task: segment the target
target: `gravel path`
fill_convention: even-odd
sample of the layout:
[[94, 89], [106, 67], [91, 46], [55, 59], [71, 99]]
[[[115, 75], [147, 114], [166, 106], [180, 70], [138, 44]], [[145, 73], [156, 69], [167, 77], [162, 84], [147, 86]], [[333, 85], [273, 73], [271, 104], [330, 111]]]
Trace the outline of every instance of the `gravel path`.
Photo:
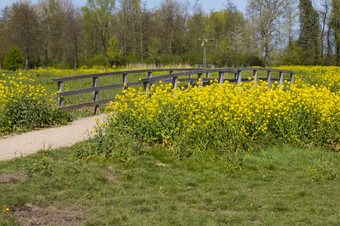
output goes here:
[[90, 138], [90, 133], [93, 129], [96, 124], [94, 118], [98, 118], [102, 120], [105, 114], [101, 114], [96, 116], [83, 118], [75, 121], [68, 125], [55, 128], [42, 129], [37, 131], [27, 132], [27, 133], [0, 138], [0, 160], [7, 160], [18, 157], [24, 156], [35, 153], [41, 150], [51, 148], [53, 149], [63, 147], [68, 147], [73, 145], [76, 143]]

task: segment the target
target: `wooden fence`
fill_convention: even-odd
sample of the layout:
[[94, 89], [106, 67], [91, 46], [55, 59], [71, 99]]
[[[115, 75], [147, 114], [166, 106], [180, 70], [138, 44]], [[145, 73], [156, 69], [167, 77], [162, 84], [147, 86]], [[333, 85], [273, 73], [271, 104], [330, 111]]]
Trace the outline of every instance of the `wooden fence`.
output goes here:
[[[155, 69], [112, 72], [65, 77], [52, 79], [52, 81], [58, 83], [58, 91], [57, 96], [59, 99], [59, 108], [67, 110], [79, 109], [84, 107], [95, 106], [94, 113], [96, 115], [100, 104], [108, 103], [115, 100], [114, 97], [107, 99], [99, 100], [99, 91], [120, 88], [126, 89], [126, 87], [144, 85], [145, 90], [149, 89], [151, 85], [161, 81], [165, 83], [172, 83], [173, 88], [178, 87], [178, 82], [187, 82], [194, 83], [200, 81], [201, 85], [208, 84], [212, 80], [217, 79], [209, 77], [213, 73], [218, 73], [218, 80], [219, 84], [223, 84], [226, 81], [233, 82], [238, 85], [242, 82], [249, 82], [248, 78], [242, 78], [242, 71], [252, 71], [253, 76], [252, 80], [256, 82], [260, 80], [267, 81], [268, 85], [268, 89], [272, 87], [272, 82], [278, 81], [279, 85], [282, 86], [284, 82], [283, 74], [289, 74], [289, 78], [288, 80], [292, 85], [294, 82], [294, 72], [285, 70], [265, 68], [249, 68], [245, 67], [243, 68], [210, 69], [200, 69], [202, 70], [185, 68], [167, 69]], [[68, 91], [64, 91], [64, 82], [67, 81], [83, 79], [87, 79], [92, 77], [93, 81], [93, 88], [88, 88]], [[93, 101], [89, 102], [65, 106], [64, 101], [64, 97], [84, 93], [93, 93]], [[98, 86], [98, 81], [99, 77], [108, 76], [118, 76], [122, 76], [122, 83], [103, 86]], [[147, 73], [147, 77], [138, 82], [128, 82], [128, 74]], [[260, 78], [258, 75], [258, 71], [267, 71], [267, 78]], [[157, 76], [152, 75], [153, 72], [163, 72], [169, 70], [169, 74]], [[226, 79], [226, 74], [234, 74], [234, 79]], [[277, 79], [272, 78], [272, 73], [279, 73], [279, 78]], [[193, 77], [197, 74], [197, 78]], [[176, 71], [179, 73], [174, 73]]]
[[[68, 110], [72, 110], [86, 107], [95, 106], [94, 113], [95, 114], [98, 112], [99, 105], [103, 104], [108, 103], [115, 100], [114, 96], [113, 98], [99, 100], [99, 91], [112, 89], [121, 88], [125, 89], [132, 86], [138, 86], [142, 84], [141, 82], [128, 82], [128, 74], [136, 74], [147, 73], [150, 78], [153, 72], [167, 72], [172, 73], [176, 71], [189, 71], [195, 69], [187, 68], [176, 68], [174, 69], [156, 69], [138, 70], [122, 71], [83, 75], [55, 78], [51, 80], [58, 83], [58, 91], [57, 96], [59, 99], [59, 109]], [[65, 91], [64, 87], [64, 83], [67, 81], [86, 79], [90, 79], [89, 78], [93, 80], [93, 87], [68, 91]], [[93, 93], [93, 101], [89, 102], [71, 105], [65, 105], [64, 97], [69, 96], [86, 93]], [[105, 76], [122, 76], [122, 83], [102, 86], [99, 86], [99, 78]]]

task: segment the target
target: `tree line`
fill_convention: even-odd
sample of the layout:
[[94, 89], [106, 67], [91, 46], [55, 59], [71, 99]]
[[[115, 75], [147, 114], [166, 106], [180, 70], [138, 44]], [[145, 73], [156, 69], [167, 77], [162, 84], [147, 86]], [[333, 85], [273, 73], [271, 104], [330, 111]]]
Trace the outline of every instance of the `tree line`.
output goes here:
[[314, 9], [311, 0], [249, 0], [245, 14], [238, 10], [231, 0], [226, 0], [224, 9], [207, 13], [202, 8], [198, 0], [191, 5], [181, 3], [174, 0], [163, 0], [158, 7], [151, 9], [141, 0], [87, 0], [86, 5], [80, 8], [75, 7], [71, 0], [42, 0], [37, 4], [33, 4], [29, 1], [19, 1], [1, 10], [0, 21], [0, 67], [6, 64], [15, 47], [19, 50], [23, 58], [22, 65], [27, 69], [40, 66], [51, 66], [63, 68], [76, 68], [84, 65], [91, 66], [97, 65], [116, 66], [133, 63], [160, 64], [201, 64], [203, 55], [202, 38], [210, 38], [211, 42], [206, 43], [207, 62], [219, 66], [263, 66], [283, 64], [326, 65], [340, 65], [340, 4], [338, 0], [322, 0], [321, 9]]

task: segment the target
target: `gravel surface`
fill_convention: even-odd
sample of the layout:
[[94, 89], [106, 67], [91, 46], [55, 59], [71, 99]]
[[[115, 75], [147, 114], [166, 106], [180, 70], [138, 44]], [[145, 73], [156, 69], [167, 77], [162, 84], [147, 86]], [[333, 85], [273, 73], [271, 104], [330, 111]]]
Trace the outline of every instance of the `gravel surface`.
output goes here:
[[68, 147], [73, 145], [78, 142], [91, 138], [91, 132], [96, 124], [95, 118], [102, 120], [105, 114], [101, 114], [96, 116], [83, 118], [75, 121], [68, 125], [55, 128], [51, 128], [34, 131], [16, 135], [0, 138], [0, 160], [7, 160], [35, 153], [41, 150], [45, 150], [50, 148], [54, 149], [62, 147]]

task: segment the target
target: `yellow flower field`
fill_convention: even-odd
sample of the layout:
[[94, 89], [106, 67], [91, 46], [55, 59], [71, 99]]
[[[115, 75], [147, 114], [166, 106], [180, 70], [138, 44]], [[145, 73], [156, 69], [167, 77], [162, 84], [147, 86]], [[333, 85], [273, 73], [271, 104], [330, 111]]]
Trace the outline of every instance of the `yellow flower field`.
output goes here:
[[[253, 82], [243, 84], [239, 87], [227, 82], [220, 86], [217, 81], [210, 86], [172, 89], [171, 84], [152, 86], [146, 96], [143, 91], [130, 88], [121, 95], [117, 96], [118, 101], [110, 104], [108, 111], [115, 112], [112, 117], [108, 119], [107, 127], [117, 127], [135, 136], [143, 142], [153, 142], [172, 145], [177, 143], [186, 144], [198, 150], [229, 148], [243, 148], [254, 142], [262, 140], [279, 140], [310, 145], [314, 143], [321, 145], [339, 143], [340, 115], [339, 67], [317, 67], [313, 68], [305, 67], [306, 72], [316, 74], [320, 84], [311, 85], [303, 77], [298, 75], [295, 84], [291, 86], [287, 83], [281, 88], [276, 84], [273, 89], [268, 89], [266, 82], [259, 82], [255, 87]], [[284, 68], [298, 71], [295, 67]], [[305, 70], [301, 66], [299, 70]], [[283, 88], [289, 88], [285, 92]], [[320, 72], [324, 72], [324, 77]]]
[[297, 83], [305, 83], [309, 84], [322, 86], [326, 87], [332, 91], [340, 91], [340, 67], [334, 66], [326, 66], [328, 67], [322, 66], [282, 66], [279, 68], [286, 70], [291, 70], [296, 72], [297, 74]]

